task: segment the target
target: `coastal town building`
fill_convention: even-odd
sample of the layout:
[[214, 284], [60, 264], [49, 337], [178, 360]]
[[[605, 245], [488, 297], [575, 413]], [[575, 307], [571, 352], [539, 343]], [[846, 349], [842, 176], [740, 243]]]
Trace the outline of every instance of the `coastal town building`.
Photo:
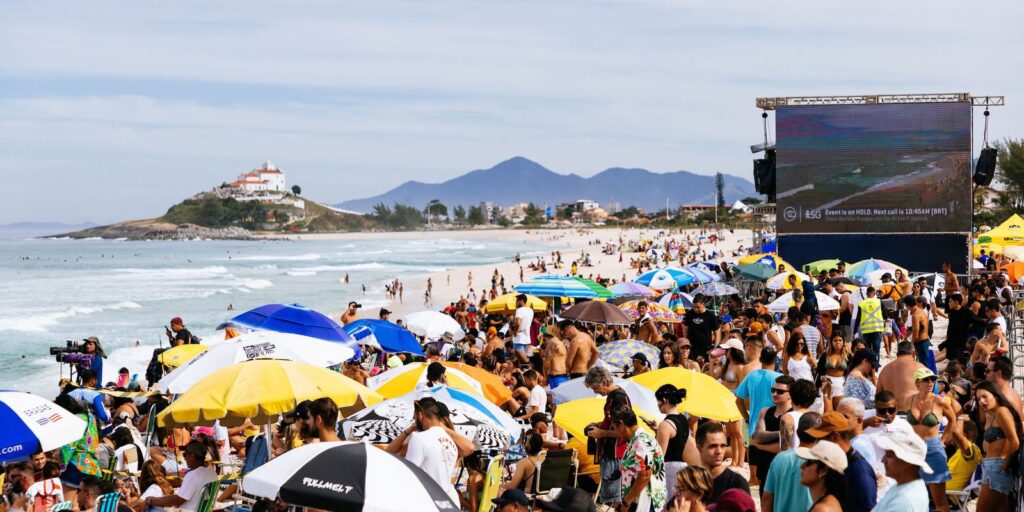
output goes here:
[[268, 160], [261, 166], [238, 176], [238, 179], [227, 184], [230, 188], [236, 188], [248, 193], [267, 192], [287, 192], [285, 173], [276, 167], [273, 163]]

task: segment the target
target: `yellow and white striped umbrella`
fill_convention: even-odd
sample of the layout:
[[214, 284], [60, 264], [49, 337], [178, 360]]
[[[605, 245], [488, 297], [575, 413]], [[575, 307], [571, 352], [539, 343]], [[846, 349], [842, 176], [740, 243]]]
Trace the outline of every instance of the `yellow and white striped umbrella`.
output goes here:
[[[428, 363], [422, 362], [418, 363], [411, 363], [397, 368], [391, 369], [369, 379], [366, 386], [387, 398], [395, 398], [415, 390], [418, 385], [425, 384]], [[485, 396], [484, 387], [479, 381], [467, 373], [452, 367], [446, 367], [445, 376], [447, 380], [447, 386]]]

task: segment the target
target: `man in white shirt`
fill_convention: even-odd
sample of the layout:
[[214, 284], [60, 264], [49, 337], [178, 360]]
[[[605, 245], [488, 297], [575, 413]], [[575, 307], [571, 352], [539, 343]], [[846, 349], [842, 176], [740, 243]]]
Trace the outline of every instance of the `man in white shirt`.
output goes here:
[[933, 472], [926, 460], [927, 447], [922, 439], [914, 433], [899, 430], [878, 436], [875, 441], [878, 446], [885, 454], [882, 459], [887, 474], [896, 481], [896, 485], [880, 499], [873, 511], [878, 512], [927, 512], [929, 508], [929, 497], [927, 488], [920, 476], [920, 471], [929, 474]]
[[529, 399], [526, 406], [524, 414], [519, 417], [527, 418], [536, 413], [546, 413], [547, 394], [544, 388], [538, 383], [539, 379], [536, 371], [531, 369], [524, 372], [523, 377], [525, 383], [530, 392]]
[[516, 353], [522, 353], [521, 358], [525, 361], [531, 354], [532, 350], [530, 332], [534, 314], [533, 310], [527, 305], [527, 297], [524, 293], [516, 296], [516, 309], [512, 323], [513, 346]]
[[458, 445], [448, 434], [442, 425], [436, 400], [430, 397], [414, 401], [414, 425], [404, 432], [409, 439], [405, 458], [411, 463], [421, 468], [439, 484], [451, 498], [453, 503], [459, 503], [459, 497], [453, 484], [452, 479], [459, 454]]
[[182, 481], [182, 485], [171, 495], [158, 497], [146, 497], [145, 504], [150, 508], [154, 507], [167, 508], [177, 507], [185, 511], [196, 511], [202, 497], [203, 491], [206, 485], [217, 480], [217, 476], [214, 470], [206, 465], [206, 455], [213, 455], [202, 442], [193, 440], [184, 448], [184, 457], [189, 469]]

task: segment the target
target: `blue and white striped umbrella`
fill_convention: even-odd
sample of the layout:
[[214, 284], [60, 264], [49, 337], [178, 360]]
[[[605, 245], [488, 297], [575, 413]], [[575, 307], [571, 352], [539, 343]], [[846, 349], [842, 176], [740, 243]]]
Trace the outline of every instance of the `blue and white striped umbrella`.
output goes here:
[[692, 291], [693, 296], [699, 295], [712, 296], [722, 296], [738, 294], [741, 293], [735, 287], [721, 282], [710, 282], [712, 283], [705, 284]]
[[388, 353], [398, 353], [403, 352], [418, 355], [424, 355], [423, 349], [416, 337], [412, 332], [394, 323], [383, 320], [371, 319], [360, 319], [343, 326], [344, 330], [357, 340], [359, 344], [373, 346]]
[[652, 270], [645, 273], [636, 278], [633, 282], [647, 286], [654, 289], [663, 290], [673, 289], [679, 286], [684, 286], [696, 282], [696, 277], [694, 273], [687, 270], [674, 267], [665, 267]]
[[565, 276], [546, 275], [532, 278], [514, 288], [517, 292], [534, 295], [540, 297], [596, 298], [599, 296], [596, 292], [581, 282], [571, 277]]
[[711, 272], [698, 265], [697, 266], [692, 265], [684, 268], [695, 276], [695, 282], [702, 284], [719, 281], [721, 280], [720, 276], [716, 273]]
[[6, 390], [0, 392], [0, 464], [27, 458], [37, 451], [51, 451], [82, 438], [87, 426], [86, 422], [67, 410], [46, 399], [27, 393]]

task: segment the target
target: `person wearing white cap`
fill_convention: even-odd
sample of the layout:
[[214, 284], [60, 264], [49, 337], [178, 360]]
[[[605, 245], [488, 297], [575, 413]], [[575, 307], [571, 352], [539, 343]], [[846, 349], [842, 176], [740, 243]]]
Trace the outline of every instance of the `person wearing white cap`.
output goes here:
[[897, 430], [877, 436], [874, 441], [885, 453], [882, 460], [887, 476], [894, 479], [897, 485], [890, 489], [878, 503], [872, 512], [928, 512], [929, 498], [927, 487], [921, 477], [921, 473], [931, 474], [933, 472], [926, 459], [928, 448], [922, 439], [914, 433], [901, 430]]
[[796, 447], [795, 452], [796, 456], [806, 461], [801, 466], [801, 483], [809, 489], [813, 500], [809, 512], [843, 512], [846, 499], [846, 482], [843, 475], [847, 468], [847, 457], [843, 449], [835, 443], [828, 441], [820, 441], [812, 447]]

